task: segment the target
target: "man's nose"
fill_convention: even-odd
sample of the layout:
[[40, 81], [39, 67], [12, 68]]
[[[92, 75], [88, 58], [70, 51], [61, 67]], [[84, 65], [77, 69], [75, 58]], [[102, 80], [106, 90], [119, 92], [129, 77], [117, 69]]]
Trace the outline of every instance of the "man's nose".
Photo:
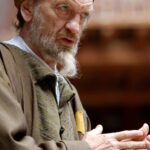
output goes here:
[[72, 32], [73, 33], [78, 34], [80, 31], [80, 15], [78, 14], [77, 13], [74, 17], [69, 20], [66, 24], [66, 28]]

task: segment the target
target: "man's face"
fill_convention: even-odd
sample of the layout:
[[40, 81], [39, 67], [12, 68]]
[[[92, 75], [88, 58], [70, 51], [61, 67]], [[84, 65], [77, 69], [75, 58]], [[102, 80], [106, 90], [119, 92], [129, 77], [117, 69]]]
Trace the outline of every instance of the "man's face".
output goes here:
[[93, 1], [91, 0], [41, 0], [37, 6], [35, 7], [32, 21], [31, 26], [30, 33], [32, 37], [33, 43], [38, 47], [45, 51], [47, 55], [49, 55], [54, 58], [60, 63], [62, 63], [59, 61], [64, 61], [64, 56], [67, 52], [67, 56], [69, 54], [73, 56], [76, 54], [78, 46], [79, 41], [82, 33], [87, 24], [88, 20], [89, 17], [93, 9]]

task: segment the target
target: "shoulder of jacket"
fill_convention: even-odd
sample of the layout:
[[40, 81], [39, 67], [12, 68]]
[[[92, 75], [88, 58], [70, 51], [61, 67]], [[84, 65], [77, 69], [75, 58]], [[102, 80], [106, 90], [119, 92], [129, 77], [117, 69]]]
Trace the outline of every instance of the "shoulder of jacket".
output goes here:
[[3, 50], [7, 51], [6, 50], [10, 52], [14, 51], [13, 52], [12, 54], [15, 53], [20, 53], [20, 51], [22, 51], [20, 48], [14, 45], [9, 44], [1, 42], [0, 43], [0, 51]]
[[[1, 43], [0, 44], [0, 56], [2, 61], [7, 74], [11, 83], [12, 88], [14, 92], [17, 96], [17, 99], [20, 100], [22, 99], [22, 89], [25, 84], [24, 82], [29, 82], [27, 81], [31, 79], [28, 79], [30, 73], [29, 72], [25, 62], [24, 59], [21, 54], [22, 50], [19, 48], [15, 46], [9, 44]], [[26, 89], [28, 88], [26, 85]]]

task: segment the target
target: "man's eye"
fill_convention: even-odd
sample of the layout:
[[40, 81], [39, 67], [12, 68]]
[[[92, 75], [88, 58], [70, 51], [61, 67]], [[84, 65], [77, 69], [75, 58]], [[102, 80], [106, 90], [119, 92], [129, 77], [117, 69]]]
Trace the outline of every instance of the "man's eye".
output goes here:
[[88, 15], [90, 14], [86, 12], [81, 14], [82, 19], [88, 19], [90, 15]]
[[57, 6], [56, 9], [56, 14], [62, 19], [69, 19], [73, 12], [71, 11], [73, 11], [71, 6], [68, 4], [61, 4]]
[[70, 7], [67, 5], [61, 5], [57, 8], [60, 12], [64, 13], [68, 13], [70, 11]]

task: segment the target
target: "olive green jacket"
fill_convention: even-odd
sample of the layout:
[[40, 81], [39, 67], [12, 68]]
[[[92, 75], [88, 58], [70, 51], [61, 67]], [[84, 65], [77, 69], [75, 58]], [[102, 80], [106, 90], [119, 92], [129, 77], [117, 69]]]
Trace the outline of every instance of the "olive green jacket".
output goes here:
[[[86, 131], [90, 130], [90, 123], [87, 115], [83, 108], [77, 93], [75, 89], [69, 81], [56, 76], [50, 68], [43, 62], [38, 59], [33, 55], [29, 53], [25, 52], [14, 46], [4, 44], [0, 44], [0, 112], [0, 150], [88, 150], [90, 149], [87, 143], [81, 140]], [[58, 106], [56, 99], [56, 85], [57, 81], [59, 85], [60, 95], [61, 100]]]

